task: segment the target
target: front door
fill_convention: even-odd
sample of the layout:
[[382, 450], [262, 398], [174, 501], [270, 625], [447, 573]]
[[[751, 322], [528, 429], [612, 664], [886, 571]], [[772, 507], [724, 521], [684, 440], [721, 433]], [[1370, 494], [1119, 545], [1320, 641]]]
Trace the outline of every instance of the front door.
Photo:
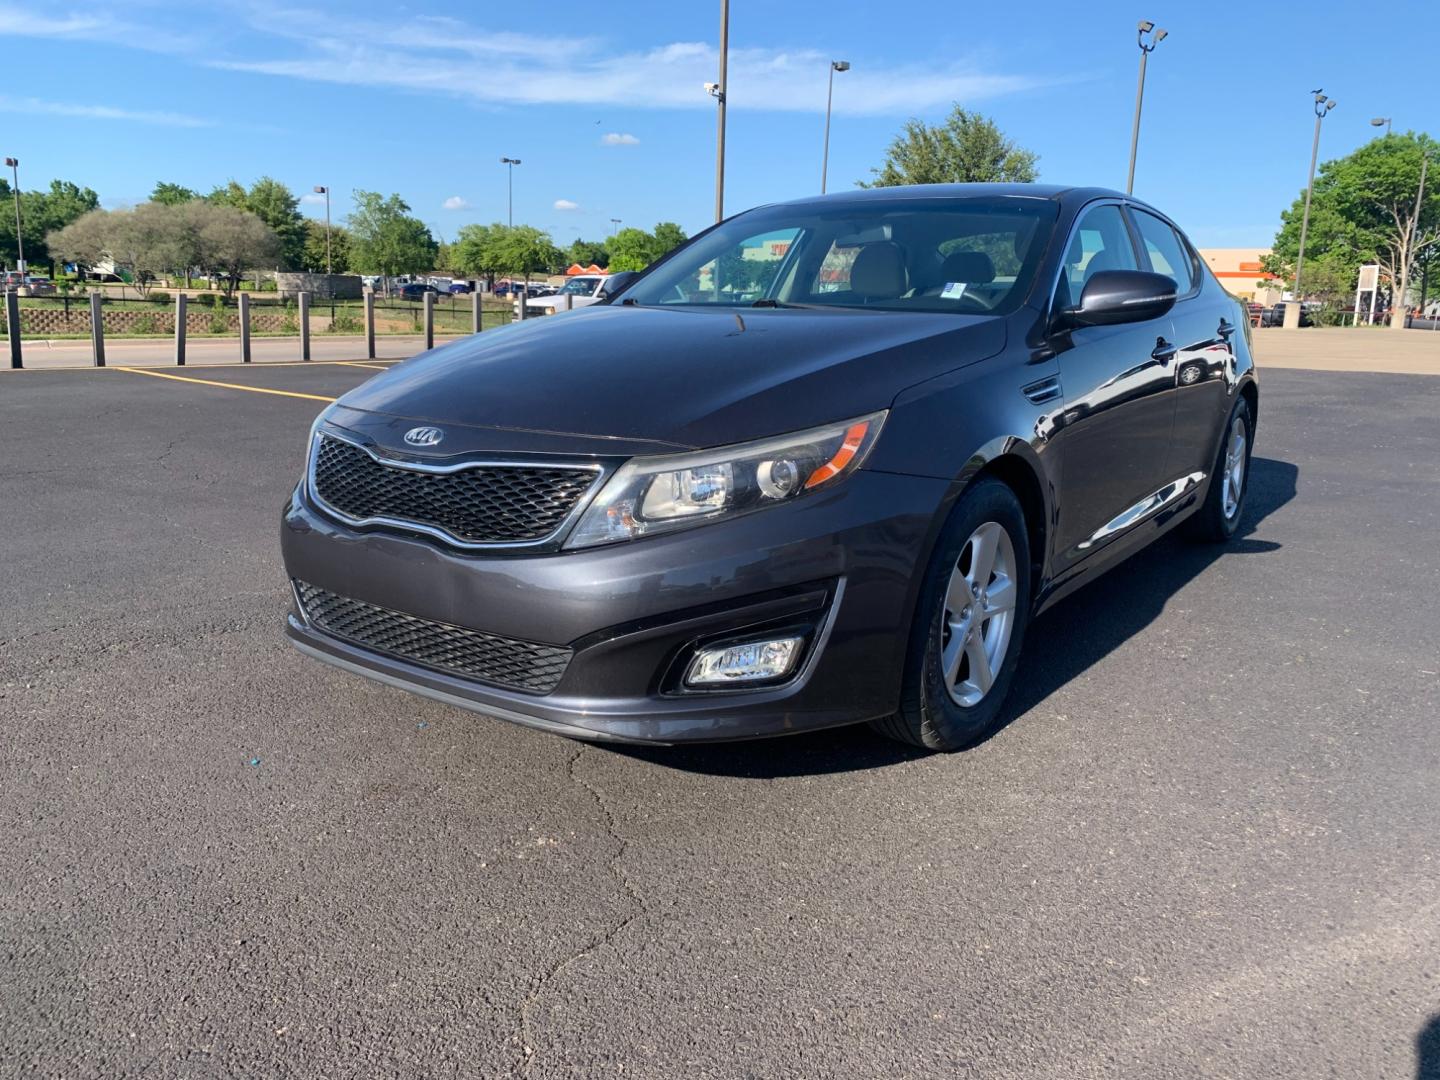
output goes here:
[[[1147, 515], [1152, 498], [1166, 486], [1175, 406], [1173, 329], [1169, 316], [1137, 323], [1072, 329], [1057, 335], [1056, 346], [1065, 406], [1052, 441], [1060, 462], [1061, 496], [1055, 535], [1056, 568], [1061, 572], [1119, 539]], [[1118, 203], [1101, 203], [1086, 209], [1073, 230], [1057, 283], [1054, 310], [1060, 310], [1078, 300], [1085, 283], [1096, 271], [1140, 268], [1131, 234]]]

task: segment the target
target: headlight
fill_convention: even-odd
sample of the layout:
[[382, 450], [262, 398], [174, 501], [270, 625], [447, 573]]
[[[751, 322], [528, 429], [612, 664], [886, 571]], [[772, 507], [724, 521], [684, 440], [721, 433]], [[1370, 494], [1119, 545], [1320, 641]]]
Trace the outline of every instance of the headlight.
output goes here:
[[878, 437], [886, 414], [883, 410], [861, 418], [751, 443], [677, 455], [635, 458], [618, 470], [586, 511], [564, 546], [568, 548], [584, 547], [668, 531], [695, 523], [778, 505], [834, 483], [860, 467]]

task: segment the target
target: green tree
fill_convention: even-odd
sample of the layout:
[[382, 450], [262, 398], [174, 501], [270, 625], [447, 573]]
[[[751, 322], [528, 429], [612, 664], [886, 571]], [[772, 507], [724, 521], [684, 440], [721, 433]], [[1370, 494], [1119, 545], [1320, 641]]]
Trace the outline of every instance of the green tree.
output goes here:
[[200, 197], [199, 192], [175, 183], [165, 182], [157, 182], [150, 196], [150, 201], [164, 205], [177, 205], [195, 200]]
[[[1310, 295], [1312, 261], [1328, 260], [1333, 266], [1346, 268], [1352, 285], [1355, 272], [1363, 263], [1378, 262], [1382, 281], [1392, 289], [1392, 325], [1402, 327], [1411, 272], [1418, 254], [1440, 243], [1440, 181], [1440, 162], [1439, 145], [1427, 136], [1408, 132], [1377, 138], [1346, 156], [1322, 163], [1315, 180], [1301, 286]], [[1305, 200], [1303, 191], [1282, 215], [1282, 225], [1276, 236], [1267, 270], [1286, 269], [1283, 279], [1293, 281]], [[1435, 167], [1428, 175], [1423, 205], [1417, 202], [1422, 159], [1428, 152]]]
[[409, 214], [410, 207], [395, 193], [386, 198], [375, 192], [356, 190], [354, 194], [355, 209], [346, 219], [350, 232], [349, 261], [355, 271], [368, 274], [396, 275], [422, 273], [432, 268], [437, 250], [437, 243], [424, 223]]
[[609, 242], [610, 261], [608, 266], [612, 271], [631, 270], [642, 270], [688, 239], [679, 225], [669, 222], [660, 222], [651, 233], [638, 228], [628, 228], [618, 231]]
[[[98, 197], [92, 189], [80, 187], [70, 181], [52, 180], [47, 190], [22, 191], [20, 196], [22, 225], [21, 234], [27, 264], [36, 267], [53, 264], [58, 257], [48, 246], [48, 236], [98, 207]], [[18, 258], [18, 253], [13, 226], [6, 228], [0, 227], [0, 259], [7, 265], [14, 265]], [[13, 214], [13, 192], [8, 182], [0, 178], [0, 212]]]
[[577, 239], [566, 249], [565, 256], [567, 264], [578, 264], [587, 267], [593, 264], [603, 268], [609, 267], [609, 252], [605, 243]]
[[[301, 266], [308, 272], [324, 272], [327, 266], [326, 237], [326, 227], [325, 222], [307, 219], [305, 226], [306, 233]], [[350, 234], [343, 226], [332, 224], [330, 228], [330, 262], [334, 273], [347, 273], [350, 269]]]
[[268, 176], [262, 176], [247, 189], [233, 179], [213, 189], [206, 199], [208, 203], [253, 213], [274, 232], [280, 245], [277, 261], [285, 269], [300, 269], [304, 265], [306, 235], [305, 220], [299, 209], [299, 200], [286, 185]]
[[654, 227], [653, 234], [657, 253], [656, 258], [661, 257], [682, 244], [689, 238], [682, 228], [673, 222], [660, 222]]
[[496, 265], [510, 273], [528, 277], [531, 273], [559, 271], [565, 265], [564, 254], [554, 244], [549, 234], [530, 226], [497, 226], [491, 227], [488, 244], [492, 248], [491, 257]]
[[901, 133], [890, 144], [883, 167], [872, 170], [874, 181], [858, 183], [860, 187], [878, 187], [917, 184], [992, 182], [1034, 182], [1037, 178], [1037, 154], [1020, 147], [1004, 135], [990, 119], [956, 105], [947, 120], [939, 126], [930, 126], [917, 119], [907, 121]]
[[499, 250], [493, 242], [497, 230], [503, 230], [506, 226], [496, 223], [489, 226], [477, 224], [464, 225], [459, 231], [455, 241], [450, 247], [450, 262], [453, 269], [470, 278], [484, 278], [492, 288], [496, 275], [508, 269], [498, 261]]

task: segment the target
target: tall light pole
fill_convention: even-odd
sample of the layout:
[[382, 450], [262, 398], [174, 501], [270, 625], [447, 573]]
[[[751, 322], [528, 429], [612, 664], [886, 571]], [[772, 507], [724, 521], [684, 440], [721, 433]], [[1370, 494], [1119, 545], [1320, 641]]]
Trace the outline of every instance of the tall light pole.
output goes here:
[[715, 216], [717, 223], [724, 218], [724, 182], [728, 45], [729, 0], [721, 0], [721, 19], [718, 82], [705, 84], [705, 90], [717, 99], [717, 151], [716, 155]]
[[1370, 121], [1371, 126], [1379, 127], [1383, 125], [1386, 129], [1387, 138], [1391, 133], [1391, 117], [1377, 117]]
[[[1148, 56], [1160, 42], [1168, 36], [1168, 31], [1162, 29], [1156, 30], [1153, 22], [1141, 19], [1138, 24], [1137, 43], [1141, 52], [1136, 104], [1132, 129], [1132, 137], [1126, 190], [1127, 194], [1133, 193], [1133, 183], [1136, 161]], [[1154, 39], [1147, 43], [1144, 36], [1154, 30]]]
[[1299, 327], [1300, 305], [1303, 295], [1301, 287], [1304, 252], [1308, 230], [1308, 222], [1313, 191], [1313, 184], [1318, 156], [1318, 145], [1322, 120], [1337, 103], [1332, 99], [1328, 99], [1319, 88], [1313, 94], [1315, 121], [1311, 160], [1302, 220], [1302, 227], [1298, 249], [1294, 292], [1296, 299], [1287, 307], [1284, 323], [1287, 327]]
[[23, 247], [20, 196], [20, 189], [18, 181], [18, 159], [11, 157], [5, 157], [5, 165], [12, 168], [14, 180], [13, 189], [16, 225], [17, 263], [16, 269], [23, 274], [27, 270], [23, 252]]
[[831, 61], [829, 68], [829, 74], [827, 94], [827, 104], [825, 125], [824, 148], [822, 159], [822, 178], [821, 195], [826, 192], [828, 173], [828, 150], [830, 137], [831, 117], [833, 98], [833, 77], [836, 72], [844, 72], [849, 70], [851, 66], [849, 61]]
[[613, 227], [611, 236], [617, 232], [622, 222], [622, 219], [616, 218], [611, 218], [610, 221]]
[[501, 164], [506, 164], [508, 172], [507, 222], [508, 226], [513, 227], [513, 167], [522, 164], [521, 160], [507, 157], [500, 158]]
[[326, 271], [327, 275], [333, 274], [331, 237], [330, 195], [328, 186], [318, 185], [313, 188], [314, 193], [325, 195], [326, 217]]

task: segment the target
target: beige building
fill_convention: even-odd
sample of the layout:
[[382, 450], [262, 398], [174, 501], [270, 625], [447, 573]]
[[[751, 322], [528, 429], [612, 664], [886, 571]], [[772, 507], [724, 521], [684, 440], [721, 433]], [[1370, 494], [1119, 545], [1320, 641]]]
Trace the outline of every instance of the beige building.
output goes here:
[[[1223, 286], [1235, 296], [1268, 305], [1278, 302], [1283, 298], [1276, 278], [1262, 270], [1262, 258], [1270, 254], [1271, 249], [1235, 248], [1200, 248], [1198, 253]], [[1265, 282], [1275, 282], [1274, 286], [1267, 286]]]

